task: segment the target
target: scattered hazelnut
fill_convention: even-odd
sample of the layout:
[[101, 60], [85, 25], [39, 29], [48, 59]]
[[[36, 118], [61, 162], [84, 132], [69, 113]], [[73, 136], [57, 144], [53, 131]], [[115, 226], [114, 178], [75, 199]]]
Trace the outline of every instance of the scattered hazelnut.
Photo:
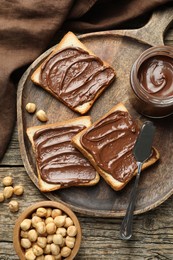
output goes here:
[[13, 182], [13, 180], [11, 176], [7, 176], [3, 178], [2, 182], [4, 186], [11, 186]]
[[12, 197], [13, 193], [13, 187], [11, 186], [7, 186], [6, 188], [5, 186], [3, 193], [5, 198], [7, 199]]
[[34, 113], [36, 110], [36, 105], [33, 103], [27, 103], [26, 107], [25, 107], [28, 113]]
[[51, 222], [46, 225], [46, 230], [49, 235], [50, 233], [50, 235], [55, 233], [56, 231], [56, 226], [54, 222]]
[[35, 260], [36, 258], [35, 254], [33, 253], [32, 249], [29, 249], [25, 254], [25, 256], [26, 260]]
[[19, 196], [23, 194], [24, 190], [23, 186], [19, 185], [18, 185], [14, 186], [14, 187], [13, 191], [15, 195]]
[[0, 202], [3, 202], [5, 198], [3, 193], [1, 191], [0, 193]]
[[62, 258], [63, 257], [68, 257], [71, 253], [71, 249], [68, 247], [63, 247], [61, 251]]
[[23, 231], [26, 231], [30, 229], [31, 225], [31, 219], [25, 219], [21, 222], [20, 227]]
[[38, 235], [35, 229], [32, 229], [28, 231], [28, 238], [31, 242], [35, 242], [37, 240], [38, 236]]
[[43, 249], [37, 245], [35, 244], [32, 248], [33, 252], [36, 256], [40, 256], [43, 255]]
[[11, 212], [17, 212], [19, 209], [19, 203], [17, 201], [13, 200], [12, 199], [9, 203], [9, 208]]
[[72, 237], [76, 236], [77, 232], [77, 229], [74, 225], [67, 228], [67, 234]]
[[22, 238], [21, 241], [21, 246], [26, 249], [30, 248], [31, 247], [31, 243], [29, 239], [27, 238]]
[[42, 217], [46, 217], [47, 213], [47, 210], [44, 208], [40, 208], [42, 207], [38, 208], [36, 212], [37, 216]]
[[39, 110], [36, 114], [37, 118], [41, 121], [44, 122], [48, 121], [48, 118], [46, 114], [43, 110]]

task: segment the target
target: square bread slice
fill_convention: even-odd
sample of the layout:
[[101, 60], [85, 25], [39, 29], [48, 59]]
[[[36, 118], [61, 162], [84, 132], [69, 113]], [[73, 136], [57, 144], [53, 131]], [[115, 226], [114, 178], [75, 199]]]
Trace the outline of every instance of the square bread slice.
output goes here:
[[[126, 108], [121, 102], [114, 107], [103, 117], [99, 120], [87, 128], [83, 130], [75, 136], [72, 139], [73, 144], [88, 158], [96, 170], [113, 189], [118, 191], [122, 189], [132, 178], [137, 172], [137, 164], [132, 152], [135, 143], [139, 132], [139, 128], [135, 121], [132, 118]], [[159, 155], [158, 151], [154, 148], [152, 148], [152, 153], [149, 159], [143, 164], [142, 169], [143, 170], [153, 164], [159, 159]]]
[[88, 49], [72, 32], [68, 32], [56, 46], [51, 53], [46, 59], [34, 72], [31, 77], [31, 79], [33, 82], [52, 94], [55, 97], [62, 102], [67, 106], [73, 110], [81, 114], [85, 114], [89, 110], [96, 100], [107, 87], [111, 84], [115, 77], [115, 71], [110, 65], [103, 61]]
[[71, 138], [78, 133], [78, 132], [91, 125], [91, 120], [89, 116], [83, 116], [83, 117], [72, 119], [72, 120], [39, 126], [35, 126], [27, 128], [27, 134], [32, 145], [36, 160], [36, 164], [38, 176], [38, 181], [40, 190], [44, 192], [48, 192], [59, 189], [72, 186], [90, 186], [94, 185], [99, 182], [100, 177], [93, 166], [90, 163], [73, 145], [71, 142]]

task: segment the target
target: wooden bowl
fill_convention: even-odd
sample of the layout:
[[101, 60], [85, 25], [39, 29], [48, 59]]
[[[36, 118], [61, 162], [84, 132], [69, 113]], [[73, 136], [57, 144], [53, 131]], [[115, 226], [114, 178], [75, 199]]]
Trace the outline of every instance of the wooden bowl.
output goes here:
[[21, 238], [20, 233], [21, 230], [20, 225], [23, 220], [27, 218], [31, 218], [32, 213], [33, 213], [40, 207], [56, 209], [56, 208], [60, 209], [68, 216], [73, 220], [73, 222], [77, 229], [77, 233], [76, 238], [75, 245], [71, 252], [70, 256], [69, 256], [64, 259], [69, 260], [73, 260], [76, 255], [77, 254], [80, 247], [82, 235], [80, 224], [76, 216], [72, 211], [72, 210], [63, 204], [58, 202], [52, 201], [43, 201], [34, 204], [23, 211], [22, 213], [16, 221], [13, 233], [13, 242], [14, 248], [16, 252], [20, 259], [21, 260], [27, 259], [25, 257], [25, 249], [22, 248], [20, 241]]

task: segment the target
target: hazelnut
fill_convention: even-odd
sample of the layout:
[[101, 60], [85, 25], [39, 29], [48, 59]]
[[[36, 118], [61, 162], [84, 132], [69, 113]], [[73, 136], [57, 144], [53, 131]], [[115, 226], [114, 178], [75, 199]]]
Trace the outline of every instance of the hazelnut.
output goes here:
[[47, 213], [46, 218], [51, 217], [52, 213], [52, 209], [51, 208], [47, 208]]
[[54, 244], [53, 242], [50, 246], [51, 247], [51, 251], [52, 255], [58, 255], [60, 252], [60, 247], [59, 246]]
[[58, 216], [54, 218], [54, 223], [55, 223], [57, 227], [63, 227], [65, 223], [66, 216], [64, 215], [60, 216]]
[[37, 257], [36, 256], [36, 260], [44, 260], [44, 258], [45, 260], [44, 255], [42, 255]]
[[53, 209], [52, 212], [52, 217], [54, 218], [58, 216], [61, 216], [62, 215], [62, 211], [59, 209]]
[[31, 220], [29, 219], [25, 219], [21, 222], [20, 227], [23, 231], [26, 231], [30, 229], [31, 225]]
[[39, 110], [36, 114], [37, 118], [41, 121], [44, 122], [48, 121], [48, 118], [46, 114], [43, 110]]
[[47, 244], [44, 249], [44, 254], [50, 254], [51, 252], [51, 245], [49, 244]]
[[68, 228], [68, 227], [73, 225], [73, 222], [71, 218], [69, 217], [68, 216], [65, 220], [65, 222], [64, 227]]
[[26, 249], [30, 248], [31, 247], [31, 243], [29, 239], [27, 238], [22, 238], [21, 241], [21, 246]]
[[68, 257], [71, 253], [71, 249], [68, 247], [63, 247], [61, 251], [62, 258], [63, 257]]
[[47, 238], [45, 237], [38, 237], [37, 241], [37, 245], [41, 247], [41, 248], [45, 248], [47, 243]]
[[36, 110], [36, 105], [33, 103], [27, 103], [26, 107], [25, 107], [28, 113], [34, 113]]
[[62, 258], [61, 253], [55, 256], [55, 260], [61, 260]]
[[46, 231], [46, 227], [44, 222], [38, 222], [36, 225], [36, 229], [39, 234], [44, 234]]
[[56, 231], [56, 226], [54, 222], [51, 222], [46, 225], [46, 230], [49, 235], [50, 233], [50, 235], [55, 233]]
[[28, 231], [25, 231], [21, 230], [20, 235], [22, 238], [28, 238]]
[[76, 236], [77, 232], [77, 228], [73, 225], [74, 226], [69, 226], [67, 229], [67, 233], [68, 235], [73, 237]]
[[47, 213], [47, 210], [44, 208], [41, 207], [36, 210], [36, 215], [40, 217], [46, 217]]
[[61, 234], [57, 234], [53, 235], [53, 243], [57, 245], [61, 245], [63, 242], [63, 238]]
[[3, 202], [5, 198], [3, 193], [1, 191], [0, 193], [0, 202]]
[[44, 260], [55, 260], [55, 257], [51, 255], [45, 255], [45, 256]]
[[7, 176], [3, 178], [2, 182], [4, 186], [11, 186], [13, 184], [13, 180], [11, 176]]
[[67, 232], [66, 228], [62, 227], [61, 227], [57, 228], [57, 229], [56, 233], [59, 234], [60, 234], [64, 237], [65, 237]]
[[37, 223], [42, 222], [42, 219], [41, 218], [37, 216], [33, 216], [31, 220], [33, 228], [34, 227], [35, 228], [37, 224]]
[[35, 254], [33, 253], [32, 249], [29, 249], [25, 254], [25, 256], [26, 260], [35, 260], [36, 258]]
[[68, 247], [72, 249], [74, 247], [75, 243], [75, 239], [76, 238], [72, 237], [67, 236], [65, 240], [65, 242], [67, 246]]
[[17, 212], [19, 209], [19, 203], [17, 201], [13, 200], [11, 200], [8, 205], [9, 205], [9, 208], [11, 212]]
[[31, 242], [35, 242], [36, 241], [38, 236], [37, 233], [35, 229], [32, 229], [28, 231], [28, 238]]
[[35, 244], [32, 248], [33, 252], [36, 256], [40, 256], [43, 255], [43, 249], [37, 245]]
[[13, 191], [15, 195], [19, 196], [23, 194], [24, 190], [23, 186], [19, 185], [18, 185], [14, 186], [14, 187]]
[[53, 235], [48, 235], [47, 238], [47, 243], [49, 244], [53, 242]]
[[5, 198], [7, 199], [12, 197], [13, 193], [13, 187], [11, 186], [7, 186], [6, 188], [5, 186], [3, 193]]
[[45, 224], [47, 225], [49, 223], [54, 222], [54, 219], [51, 217], [47, 217], [45, 220]]

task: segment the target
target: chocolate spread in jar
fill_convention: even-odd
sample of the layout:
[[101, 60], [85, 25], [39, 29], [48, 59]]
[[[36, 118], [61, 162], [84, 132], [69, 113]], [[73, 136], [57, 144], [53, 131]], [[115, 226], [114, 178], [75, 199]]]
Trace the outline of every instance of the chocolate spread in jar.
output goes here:
[[115, 111], [103, 119], [88, 130], [81, 138], [81, 142], [83, 146], [88, 152], [92, 154], [97, 165], [106, 172], [113, 176], [117, 181], [124, 182], [130, 178], [133, 174], [137, 167], [136, 161], [132, 153], [132, 150], [136, 141], [139, 131], [137, 126], [130, 116], [128, 112], [120, 111]]
[[95, 178], [96, 173], [94, 168], [91, 165], [88, 160], [84, 158], [82, 154], [71, 144], [71, 138], [86, 127], [82, 125], [72, 125], [70, 126], [63, 126], [41, 129], [35, 132], [34, 137], [33, 137], [36, 150], [36, 158], [38, 167], [40, 171], [41, 177], [44, 181], [49, 183], [56, 184], [60, 184], [63, 186], [68, 186], [75, 185], [83, 183], [87, 183]]
[[142, 64], [139, 70], [138, 75], [139, 81], [143, 89], [148, 93], [156, 97], [164, 97], [162, 98], [168, 97], [172, 97], [173, 95], [173, 57], [163, 56], [159, 55], [161, 56], [155, 56], [148, 59]]
[[69, 107], [74, 108], [87, 102], [93, 100], [98, 92], [102, 89], [106, 87], [111, 83], [115, 76], [115, 72], [112, 68], [104, 66], [103, 62], [96, 56], [92, 55], [80, 48], [73, 47], [69, 47], [61, 50], [48, 59], [41, 69], [41, 82], [44, 87], [48, 87], [57, 97], [65, 102]]

